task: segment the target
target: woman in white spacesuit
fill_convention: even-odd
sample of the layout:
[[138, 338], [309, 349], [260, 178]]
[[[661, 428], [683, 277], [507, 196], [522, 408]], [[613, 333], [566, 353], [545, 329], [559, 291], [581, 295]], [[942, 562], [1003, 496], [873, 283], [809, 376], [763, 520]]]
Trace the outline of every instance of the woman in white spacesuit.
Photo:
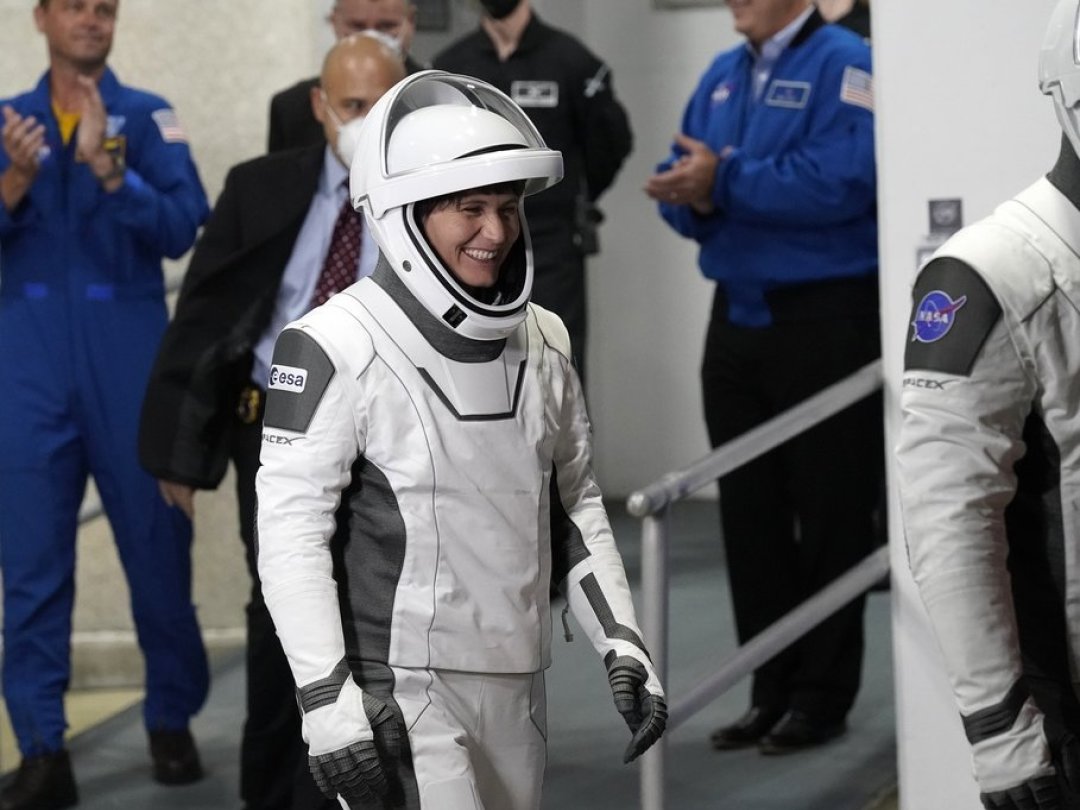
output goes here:
[[660, 737], [667, 719], [663, 691], [641, 639], [626, 578], [591, 468], [589, 426], [565, 328], [556, 316], [531, 304], [532, 256], [522, 199], [562, 178], [561, 155], [547, 148], [523, 112], [500, 91], [471, 78], [431, 71], [407, 78], [379, 100], [362, 129], [351, 172], [351, 194], [382, 251], [376, 271], [286, 329], [277, 341], [269, 387], [258, 489], [259, 568], [266, 600], [295, 676], [312, 770], [321, 788], [350, 807], [518, 810], [538, 807], [547, 747], [543, 672], [550, 664], [550, 583], [559, 583], [578, 622], [603, 658], [618, 709], [634, 733], [623, 759], [631, 761]]

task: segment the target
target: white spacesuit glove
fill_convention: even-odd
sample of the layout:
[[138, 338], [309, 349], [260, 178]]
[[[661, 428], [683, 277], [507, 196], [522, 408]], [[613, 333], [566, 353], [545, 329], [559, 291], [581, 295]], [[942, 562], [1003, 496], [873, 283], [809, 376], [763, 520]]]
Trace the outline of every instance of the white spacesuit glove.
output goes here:
[[609, 682], [613, 693], [615, 705], [633, 734], [632, 738], [625, 751], [623, 761], [629, 763], [638, 757], [658, 740], [666, 728], [667, 714], [666, 701], [655, 672], [650, 662], [627, 655], [609, 655], [606, 662]]
[[[1071, 807], [1076, 800], [1077, 789], [1080, 785], [1080, 741], [1073, 734], [1066, 732], [1063, 738], [1051, 741], [1051, 746], [1056, 775], [1042, 775], [1033, 777], [1014, 787], [1002, 790], [980, 792], [980, 798], [986, 810], [1059, 810], [1064, 807]], [[1066, 805], [1066, 796], [1070, 802]]]
[[573, 567], [568, 575], [564, 588], [570, 609], [595, 648], [602, 655], [617, 708], [634, 735], [624, 753], [624, 764], [633, 761], [659, 739], [666, 727], [667, 709], [664, 691], [636, 624], [633, 605], [621, 561], [616, 552], [602, 556], [594, 554]]
[[350, 807], [358, 808], [385, 795], [389, 788], [380, 755], [399, 755], [404, 732], [390, 709], [383, 701], [362, 691], [353, 679], [347, 664], [343, 659], [328, 677], [300, 688], [299, 695], [302, 712], [302, 736], [309, 746], [309, 766], [315, 782], [322, 793], [332, 800], [337, 794]]
[[1062, 799], [1059, 785], [1056, 776], [1042, 776], [1030, 780], [1016, 787], [991, 793], [981, 793], [980, 797], [986, 810], [1062, 810]]

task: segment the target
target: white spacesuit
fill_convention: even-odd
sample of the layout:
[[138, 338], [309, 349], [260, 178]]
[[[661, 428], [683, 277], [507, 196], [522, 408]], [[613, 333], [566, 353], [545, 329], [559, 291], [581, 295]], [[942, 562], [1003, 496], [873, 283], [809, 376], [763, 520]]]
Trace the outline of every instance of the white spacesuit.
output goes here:
[[458, 279], [429, 241], [417, 203], [472, 189], [523, 188], [526, 195], [559, 181], [562, 158], [547, 148], [520, 109], [494, 88], [466, 77], [430, 71], [407, 78], [379, 101], [365, 122], [352, 171], [351, 194], [383, 252], [376, 272], [288, 327], [277, 341], [270, 380], [258, 488], [259, 569], [266, 599], [296, 679], [314, 775], [325, 793], [338, 792], [351, 808], [538, 808], [546, 742], [543, 672], [550, 664], [550, 582], [561, 583], [576, 618], [605, 660], [618, 708], [634, 732], [626, 759], [636, 757], [661, 735], [667, 715], [662, 690], [637, 628], [630, 592], [591, 468], [589, 425], [565, 330], [556, 316], [528, 303], [533, 269], [528, 234], [518, 202], [521, 232], [490, 289], [477, 290]]
[[1050, 174], [947, 242], [920, 273], [915, 285], [902, 395], [903, 423], [898, 450], [903, 520], [912, 570], [938, 638], [973, 755], [975, 774], [986, 808], [1076, 808], [1078, 801], [1080, 707], [1075, 686], [1080, 668], [1080, 169], [1078, 0], [1061, 0], [1054, 13], [1041, 59], [1041, 88], [1053, 97], [1065, 135], [1061, 156]]

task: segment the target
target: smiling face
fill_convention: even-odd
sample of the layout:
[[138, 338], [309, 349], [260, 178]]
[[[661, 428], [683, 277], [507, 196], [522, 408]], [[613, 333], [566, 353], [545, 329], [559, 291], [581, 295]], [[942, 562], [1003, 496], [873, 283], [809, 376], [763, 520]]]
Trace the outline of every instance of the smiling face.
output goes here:
[[810, 5], [810, 0], [729, 0], [729, 6], [733, 15], [735, 30], [746, 37], [754, 46], [758, 47], [789, 24]]
[[37, 29], [46, 36], [51, 61], [73, 67], [81, 73], [92, 73], [104, 67], [112, 45], [117, 13], [118, 0], [48, 0], [35, 8], [34, 13]]
[[459, 282], [468, 287], [489, 288], [497, 282], [502, 265], [521, 232], [518, 194], [511, 191], [476, 189], [453, 197], [438, 204], [423, 218], [424, 231], [431, 245], [445, 265]]

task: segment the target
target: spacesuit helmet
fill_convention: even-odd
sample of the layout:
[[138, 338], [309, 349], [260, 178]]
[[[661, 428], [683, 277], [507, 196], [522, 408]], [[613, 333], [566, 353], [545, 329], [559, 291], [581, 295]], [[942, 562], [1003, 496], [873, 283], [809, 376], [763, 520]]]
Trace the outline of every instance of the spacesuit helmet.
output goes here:
[[[510, 98], [489, 84], [470, 77], [438, 71], [424, 71], [401, 80], [374, 105], [363, 126], [350, 172], [350, 196], [355, 209], [363, 209], [366, 223], [389, 265], [419, 302], [444, 325], [465, 337], [487, 341], [505, 337], [523, 321], [532, 287], [533, 261], [530, 236], [524, 214], [524, 197], [550, 187], [563, 177], [561, 153], [547, 148], [532, 122]], [[438, 255], [425, 234], [417, 203], [463, 192], [509, 184], [524, 189], [517, 203], [522, 232], [503, 263], [495, 286], [480, 296], [477, 290], [464, 286]]]
[[1039, 87], [1042, 92], [1052, 97], [1059, 122], [1076, 153], [1080, 156], [1080, 0], [1060, 0], [1052, 12], [1040, 54], [1039, 69]]

